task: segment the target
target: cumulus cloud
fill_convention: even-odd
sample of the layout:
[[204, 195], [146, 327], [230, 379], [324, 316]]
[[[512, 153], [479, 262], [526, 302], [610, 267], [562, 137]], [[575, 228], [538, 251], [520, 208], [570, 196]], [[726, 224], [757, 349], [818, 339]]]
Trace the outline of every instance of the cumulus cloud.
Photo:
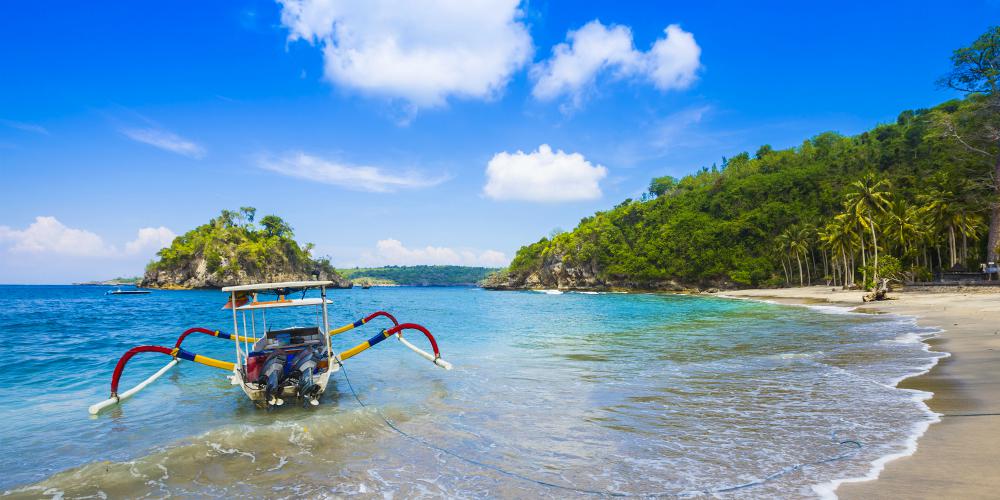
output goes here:
[[552, 100], [562, 96], [568, 96], [575, 106], [579, 106], [587, 92], [592, 89], [599, 74], [604, 71], [611, 72], [614, 78], [637, 78], [646, 80], [662, 91], [687, 88], [695, 81], [700, 67], [700, 49], [692, 34], [683, 30], [677, 25], [669, 25], [664, 31], [665, 37], [657, 40], [647, 52], [641, 52], [634, 47], [632, 31], [628, 27], [619, 25], [605, 26], [597, 19], [566, 35], [569, 42], [556, 44], [549, 59], [531, 67], [531, 75], [535, 82], [532, 93], [538, 100]]
[[13, 229], [7, 226], [0, 226], [0, 242], [10, 243], [10, 251], [28, 253], [49, 253], [76, 256], [105, 256], [111, 254], [111, 249], [105, 245], [101, 237], [94, 233], [85, 230], [70, 228], [63, 224], [54, 217], [46, 216], [38, 216], [33, 223], [23, 230]]
[[379, 167], [351, 165], [328, 160], [300, 152], [287, 154], [279, 158], [261, 158], [257, 164], [260, 168], [287, 176], [369, 192], [391, 192], [401, 189], [423, 188], [433, 186], [445, 181], [446, 177], [429, 177], [418, 172], [390, 173]]
[[163, 226], [156, 228], [149, 227], [139, 229], [135, 240], [126, 243], [124, 252], [118, 250], [115, 246], [107, 244], [100, 236], [90, 231], [68, 227], [54, 217], [48, 216], [38, 216], [26, 229], [15, 229], [8, 226], [0, 226], [0, 244], [5, 244], [11, 252], [29, 254], [44, 254], [80, 257], [110, 257], [151, 253], [170, 244], [175, 236], [173, 232]]
[[122, 134], [135, 141], [150, 145], [160, 149], [196, 159], [205, 157], [205, 149], [200, 145], [171, 132], [157, 128], [126, 128], [121, 130]]
[[175, 233], [164, 226], [154, 227], [139, 228], [136, 239], [126, 243], [125, 252], [129, 254], [137, 254], [148, 250], [157, 251], [165, 247], [169, 246], [176, 237]]
[[607, 169], [601, 165], [594, 165], [577, 152], [569, 154], [559, 150], [554, 152], [548, 144], [542, 144], [537, 151], [525, 153], [520, 150], [513, 154], [505, 152], [497, 153], [488, 163], [486, 171], [487, 181], [483, 191], [487, 197], [498, 200], [520, 200], [538, 202], [559, 202], [598, 199], [602, 194], [599, 183], [607, 174]]
[[431, 246], [412, 248], [406, 247], [401, 241], [394, 239], [385, 239], [377, 241], [374, 253], [368, 252], [363, 256], [364, 260], [376, 265], [458, 265], [492, 267], [503, 267], [509, 263], [509, 259], [501, 252], [493, 250], [477, 251], [466, 249], [455, 249], [448, 247], [439, 247]]
[[289, 31], [289, 40], [305, 40], [320, 47], [323, 52], [325, 77], [334, 84], [375, 96], [403, 99], [415, 107], [432, 107], [444, 105], [449, 97], [492, 99], [505, 87], [512, 74], [528, 62], [532, 54], [532, 42], [526, 26], [520, 21], [519, 0], [483, 0], [472, 2], [445, 0], [404, 1], [392, 0], [372, 0], [364, 2], [345, 0], [277, 0], [282, 5], [281, 22]]

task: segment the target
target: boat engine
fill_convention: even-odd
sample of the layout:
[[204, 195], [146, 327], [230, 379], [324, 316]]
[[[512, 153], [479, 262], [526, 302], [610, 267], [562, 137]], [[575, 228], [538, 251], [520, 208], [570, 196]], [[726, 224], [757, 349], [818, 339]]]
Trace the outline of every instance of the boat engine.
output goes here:
[[317, 366], [318, 362], [317, 356], [312, 347], [306, 347], [294, 357], [291, 363], [291, 370], [288, 377], [291, 384], [294, 379], [299, 396], [307, 399], [313, 405], [318, 405], [318, 395], [320, 387], [313, 382], [313, 375]]
[[265, 386], [265, 398], [268, 404], [273, 405], [280, 405], [284, 402], [280, 398], [282, 383], [284, 380], [284, 372], [287, 356], [285, 352], [281, 350], [277, 350], [268, 356], [263, 369], [257, 383]]

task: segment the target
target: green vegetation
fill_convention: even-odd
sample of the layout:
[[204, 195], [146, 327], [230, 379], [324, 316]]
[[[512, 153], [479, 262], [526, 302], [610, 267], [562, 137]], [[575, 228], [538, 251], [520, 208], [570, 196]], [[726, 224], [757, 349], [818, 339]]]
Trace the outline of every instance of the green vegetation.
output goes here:
[[572, 232], [558, 234], [521, 248], [510, 265], [508, 279], [513, 286], [521, 286], [528, 277], [554, 262], [595, 274], [602, 282], [654, 287], [659, 283], [674, 280], [690, 284], [730, 283], [743, 286], [771, 286], [828, 282], [844, 285], [869, 284], [884, 276], [897, 279], [927, 279], [933, 271], [961, 266], [978, 270], [980, 263], [996, 259], [1000, 218], [1000, 100], [996, 91], [1000, 71], [1000, 28], [993, 28], [969, 47], [954, 51], [954, 72], [942, 79], [942, 84], [968, 93], [964, 99], [945, 102], [933, 108], [903, 111], [896, 120], [850, 138], [828, 131], [792, 148], [778, 151], [765, 144], [752, 156], [745, 152], [680, 179], [665, 177], [653, 179], [641, 200], [628, 199], [611, 209], [583, 219]]
[[204, 258], [207, 273], [217, 277], [245, 275], [262, 279], [283, 274], [308, 274], [319, 273], [334, 276], [334, 269], [327, 258], [315, 259], [311, 256], [312, 244], [301, 246], [293, 239], [294, 234], [292, 228], [278, 216], [268, 215], [260, 219], [259, 226], [255, 222], [256, 209], [252, 207], [243, 207], [237, 211], [223, 210], [218, 217], [174, 239], [171, 245], [157, 252], [159, 259], [147, 265], [147, 274], [189, 268]]
[[393, 285], [440, 286], [471, 285], [477, 283], [496, 270], [492, 268], [443, 265], [420, 265], [416, 266], [390, 266], [374, 268], [337, 269], [339, 273], [352, 281], [356, 285], [370, 284], [375, 285]]

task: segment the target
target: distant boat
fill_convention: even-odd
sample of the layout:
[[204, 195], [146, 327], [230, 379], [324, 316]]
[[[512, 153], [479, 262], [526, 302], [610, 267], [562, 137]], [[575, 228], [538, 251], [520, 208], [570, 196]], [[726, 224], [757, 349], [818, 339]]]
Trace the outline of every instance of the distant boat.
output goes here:
[[106, 291], [106, 295], [135, 295], [150, 294], [151, 292], [147, 290], [122, 290], [119, 288], [115, 290], [110, 290]]

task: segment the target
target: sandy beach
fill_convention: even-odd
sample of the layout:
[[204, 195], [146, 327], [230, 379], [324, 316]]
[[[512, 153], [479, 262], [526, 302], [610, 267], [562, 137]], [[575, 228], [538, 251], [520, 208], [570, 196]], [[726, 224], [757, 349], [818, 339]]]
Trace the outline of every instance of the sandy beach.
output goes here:
[[898, 387], [933, 392], [933, 397], [926, 402], [932, 411], [941, 414], [941, 421], [932, 425], [918, 441], [916, 453], [888, 462], [876, 480], [843, 483], [835, 492], [839, 497], [848, 499], [897, 498], [996, 498], [1000, 489], [1000, 434], [996, 431], [1000, 423], [1000, 290], [975, 288], [924, 289], [895, 292], [889, 295], [893, 300], [864, 304], [861, 299], [863, 292], [834, 290], [826, 285], [813, 287], [725, 292], [728, 296], [797, 304], [830, 303], [834, 305], [855, 306], [861, 310], [916, 316], [920, 325], [941, 328], [943, 332], [928, 342], [933, 350], [951, 353], [926, 374], [904, 380]]

